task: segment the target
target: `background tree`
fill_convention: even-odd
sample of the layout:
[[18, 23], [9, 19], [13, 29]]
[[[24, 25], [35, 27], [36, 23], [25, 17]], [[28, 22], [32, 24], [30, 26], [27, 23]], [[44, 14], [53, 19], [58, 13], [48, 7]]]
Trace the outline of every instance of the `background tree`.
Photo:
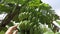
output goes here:
[[59, 18], [55, 13], [53, 9], [52, 11], [52, 7], [49, 5], [44, 3], [40, 0], [5, 0], [1, 3], [0, 4], [0, 13], [7, 13], [6, 17], [4, 18], [0, 24], [0, 30], [5, 30], [6, 31], [8, 27], [5, 26], [9, 26], [9, 27], [13, 25], [14, 25], [14, 21], [17, 25], [18, 22], [18, 26], [19, 32], [22, 34], [26, 34], [24, 33], [29, 34], [44, 34], [45, 31], [48, 31], [48, 29], [42, 26], [41, 25], [41, 24], [45, 26], [44, 24], [48, 25], [48, 28], [54, 32], [55, 34], [56, 30], [55, 28], [57, 28], [52, 26], [54, 25], [55, 26], [53, 23], [53, 21], [57, 20]]

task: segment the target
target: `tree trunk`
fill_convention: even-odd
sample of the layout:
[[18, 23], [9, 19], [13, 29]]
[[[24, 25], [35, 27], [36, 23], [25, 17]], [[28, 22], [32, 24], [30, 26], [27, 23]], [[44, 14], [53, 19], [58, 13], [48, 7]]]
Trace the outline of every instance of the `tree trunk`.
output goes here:
[[21, 8], [17, 5], [15, 9], [14, 7], [14, 11], [11, 11], [5, 18], [1, 23], [0, 26], [0, 30], [5, 27], [9, 22], [10, 24], [10, 22], [13, 18], [13, 17], [19, 13], [20, 9]]

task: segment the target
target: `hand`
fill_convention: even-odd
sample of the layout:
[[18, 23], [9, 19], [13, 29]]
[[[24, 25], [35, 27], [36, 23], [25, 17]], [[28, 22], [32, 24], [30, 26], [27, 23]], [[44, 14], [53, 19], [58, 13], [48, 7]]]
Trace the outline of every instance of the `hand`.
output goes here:
[[[18, 30], [17, 31], [17, 26], [13, 26], [11, 27], [7, 30], [5, 34], [17, 34]], [[15, 32], [12, 31], [16, 30], [15, 31]]]

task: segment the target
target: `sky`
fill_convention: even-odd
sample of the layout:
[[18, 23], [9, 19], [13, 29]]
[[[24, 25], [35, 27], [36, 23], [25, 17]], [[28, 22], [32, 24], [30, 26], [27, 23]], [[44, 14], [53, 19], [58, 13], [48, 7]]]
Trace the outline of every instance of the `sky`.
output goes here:
[[56, 13], [60, 16], [60, 0], [42, 0], [43, 2], [48, 4], [54, 9]]

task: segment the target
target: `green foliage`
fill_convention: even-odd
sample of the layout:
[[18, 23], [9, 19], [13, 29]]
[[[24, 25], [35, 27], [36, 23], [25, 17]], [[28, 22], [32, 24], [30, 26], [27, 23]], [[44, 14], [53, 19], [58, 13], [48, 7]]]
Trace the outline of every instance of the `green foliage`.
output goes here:
[[4, 4], [0, 4], [0, 13], [2, 11], [3, 12], [7, 12], [7, 13], [13, 8], [11, 8]]
[[5, 34], [5, 32], [3, 31], [1, 31], [0, 34]]
[[59, 21], [55, 21], [60, 25], [60, 20]]

